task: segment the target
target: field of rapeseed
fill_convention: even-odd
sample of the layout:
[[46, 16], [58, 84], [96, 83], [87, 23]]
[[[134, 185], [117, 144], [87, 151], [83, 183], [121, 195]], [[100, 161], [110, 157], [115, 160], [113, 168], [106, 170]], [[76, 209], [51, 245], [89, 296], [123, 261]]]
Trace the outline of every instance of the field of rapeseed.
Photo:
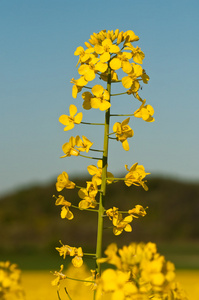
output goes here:
[[[22, 284], [25, 290], [26, 300], [41, 300], [45, 299], [52, 300], [58, 300], [56, 289], [55, 287], [51, 286], [51, 282], [54, 278], [52, 274], [48, 271], [24, 271], [22, 275]], [[199, 270], [176, 270], [177, 277], [177, 281], [179, 281], [183, 288], [186, 292], [190, 300], [194, 300], [198, 299], [199, 291], [198, 281], [199, 275]], [[78, 292], [83, 290], [85, 293], [85, 299], [92, 299], [92, 294], [87, 287], [83, 284], [79, 282], [73, 281], [69, 281], [67, 289], [70, 293], [73, 300], [79, 299], [79, 295]], [[64, 291], [63, 286], [61, 286], [60, 293], [62, 300], [67, 299]], [[84, 268], [80, 271], [83, 273], [88, 273]]]

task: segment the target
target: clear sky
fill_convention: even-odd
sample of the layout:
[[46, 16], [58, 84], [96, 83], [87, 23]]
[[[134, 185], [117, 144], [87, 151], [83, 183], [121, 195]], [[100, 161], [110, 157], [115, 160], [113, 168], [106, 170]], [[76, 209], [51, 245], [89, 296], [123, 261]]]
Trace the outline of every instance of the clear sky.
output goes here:
[[[132, 0], [71, 1], [63, 0], [0, 0], [0, 134], [1, 138], [0, 149], [0, 194], [8, 193], [27, 185], [37, 183], [45, 183], [54, 179], [63, 171], [67, 171], [69, 176], [87, 174], [86, 166], [96, 162], [77, 157], [59, 159], [63, 153], [61, 147], [63, 143], [67, 142], [71, 135], [83, 134], [93, 141], [99, 142], [102, 135], [97, 128], [80, 127], [68, 132], [63, 132], [63, 127], [58, 121], [60, 114], [68, 114], [68, 106], [73, 103], [81, 110], [82, 100], [80, 96], [76, 99], [72, 98], [71, 93], [72, 85], [70, 81], [72, 77], [79, 78], [76, 67], [77, 59], [73, 54], [77, 46], [83, 46], [93, 32], [98, 32], [103, 29], [133, 30], [140, 38], [137, 44], [145, 54], [143, 66], [150, 78], [149, 84], [143, 86], [142, 95], [155, 109], [155, 123], [147, 123], [135, 117], [130, 126], [135, 130], [135, 136], [129, 140], [130, 150], [127, 154], [118, 141], [110, 146], [111, 157], [109, 161], [109, 170], [117, 175], [125, 171], [124, 164], [131, 165], [136, 162], [144, 165], [147, 172], [187, 180], [199, 180], [199, 116], [198, 81], [199, 63], [198, 59], [199, 47], [198, 33], [199, 29], [198, 13], [199, 9], [199, 2], [190, 0], [149, 0], [136, 1]], [[100, 112], [92, 109], [88, 114], [90, 121], [97, 120]], [[128, 102], [123, 95], [118, 101], [129, 112]]]

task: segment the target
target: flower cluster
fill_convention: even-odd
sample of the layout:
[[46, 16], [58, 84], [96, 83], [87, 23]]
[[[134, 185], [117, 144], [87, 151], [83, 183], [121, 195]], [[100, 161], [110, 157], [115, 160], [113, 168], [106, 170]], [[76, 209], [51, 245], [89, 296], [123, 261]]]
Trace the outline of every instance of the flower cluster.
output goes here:
[[4, 300], [5, 299], [9, 299], [6, 297], [12, 297], [12, 299], [24, 299], [24, 293], [22, 288], [20, 284], [21, 276], [21, 272], [16, 264], [11, 264], [9, 261], [3, 262], [1, 260], [0, 265], [0, 299]]
[[128, 246], [124, 246], [121, 250], [117, 248], [116, 244], [109, 245], [105, 252], [107, 257], [99, 259], [101, 263], [105, 262], [115, 266], [115, 269], [109, 268], [102, 273], [101, 277], [96, 280], [97, 288], [97, 294], [96, 296], [97, 300], [103, 299], [103, 295], [106, 294], [110, 295], [115, 300], [133, 299], [138, 300], [154, 299], [158, 300], [162, 299], [185, 300], [187, 299], [179, 289], [175, 281], [175, 267], [170, 261], [166, 261], [164, 256], [160, 255], [157, 251], [156, 245], [153, 243], [142, 244], [144, 243], [135, 244], [137, 243], [133, 243]]

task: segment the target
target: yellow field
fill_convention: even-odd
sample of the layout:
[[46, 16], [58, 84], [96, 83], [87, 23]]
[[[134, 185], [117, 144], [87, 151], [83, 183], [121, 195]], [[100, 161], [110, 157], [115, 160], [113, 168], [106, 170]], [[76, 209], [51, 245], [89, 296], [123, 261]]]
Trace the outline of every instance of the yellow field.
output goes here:
[[[51, 282], [54, 278], [53, 274], [48, 271], [23, 271], [22, 284], [25, 290], [27, 300], [58, 300], [56, 289], [56, 287], [51, 286]], [[199, 300], [199, 270], [194, 270], [188, 271], [190, 270], [182, 270], [180, 271], [176, 271], [177, 276], [176, 280], [180, 282], [182, 287], [187, 293], [189, 300]], [[82, 288], [85, 292], [88, 292], [88, 288], [83, 285], [85, 284], [74, 282], [76, 281], [65, 281], [65, 285], [71, 285], [67, 288], [74, 300], [84, 299], [80, 295], [80, 289], [82, 293]], [[60, 293], [62, 300], [68, 300], [64, 292], [62, 286]], [[90, 298], [88, 294], [84, 298], [88, 300], [92, 299], [92, 294], [90, 291]]]

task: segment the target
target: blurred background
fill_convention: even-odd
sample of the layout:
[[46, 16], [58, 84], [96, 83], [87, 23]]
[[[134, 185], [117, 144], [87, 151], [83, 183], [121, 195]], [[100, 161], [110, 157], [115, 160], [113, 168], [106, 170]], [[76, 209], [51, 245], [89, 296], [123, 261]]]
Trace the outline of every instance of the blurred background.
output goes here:
[[[95, 144], [100, 143], [103, 133], [83, 126], [76, 127], [72, 132], [64, 132], [63, 127], [58, 121], [60, 114], [68, 114], [68, 108], [71, 103], [75, 104], [80, 112], [82, 105], [81, 95], [74, 99], [71, 94], [72, 86], [70, 79], [79, 77], [76, 67], [77, 59], [73, 54], [78, 46], [83, 46], [92, 33], [105, 29], [133, 30], [141, 39], [136, 43], [146, 55], [142, 66], [150, 77], [149, 84], [144, 86], [141, 95], [155, 110], [155, 122], [150, 124], [138, 119], [131, 121], [131, 126], [135, 133], [134, 137], [129, 141], [130, 149], [128, 153], [124, 152], [120, 143], [113, 142], [110, 146], [109, 170], [116, 176], [123, 176], [125, 171], [124, 164], [130, 166], [136, 162], [143, 164], [147, 172], [152, 174], [148, 178], [149, 193], [137, 187], [127, 188], [121, 182], [108, 187], [108, 196], [110, 207], [121, 202], [127, 207], [139, 204], [149, 207], [145, 218], [134, 221], [132, 233], [125, 233], [115, 239], [120, 245], [134, 241], [148, 241], [157, 242], [159, 250], [175, 263], [178, 268], [199, 268], [199, 161], [198, 116], [199, 106], [197, 85], [199, 64], [198, 59], [199, 40], [198, 1], [146, 1], [103, 1], [71, 1], [61, 0], [9, 1], [1, 0], [0, 5], [1, 44], [0, 67], [0, 133], [1, 137], [0, 150], [0, 249], [1, 259], [9, 259], [19, 264], [22, 269], [54, 269], [62, 261], [55, 250], [59, 240], [69, 245], [78, 243], [90, 249], [94, 248], [96, 237], [93, 216], [88, 212], [86, 218], [83, 212], [76, 212], [74, 221], [60, 220], [60, 207], [55, 207], [52, 195], [56, 193], [55, 187], [56, 177], [65, 170], [73, 180], [81, 185], [89, 178], [86, 168], [91, 162], [79, 157], [60, 159], [63, 154], [61, 146], [68, 141], [71, 135], [84, 134]], [[119, 110], [121, 100], [124, 112], [135, 111], [138, 107], [136, 101], [129, 103], [129, 98], [122, 96], [117, 101]], [[96, 110], [84, 114], [83, 122], [101, 120], [103, 113]], [[66, 191], [67, 200], [77, 203], [78, 199], [76, 191]], [[104, 245], [114, 240], [112, 232], [106, 231]]]

